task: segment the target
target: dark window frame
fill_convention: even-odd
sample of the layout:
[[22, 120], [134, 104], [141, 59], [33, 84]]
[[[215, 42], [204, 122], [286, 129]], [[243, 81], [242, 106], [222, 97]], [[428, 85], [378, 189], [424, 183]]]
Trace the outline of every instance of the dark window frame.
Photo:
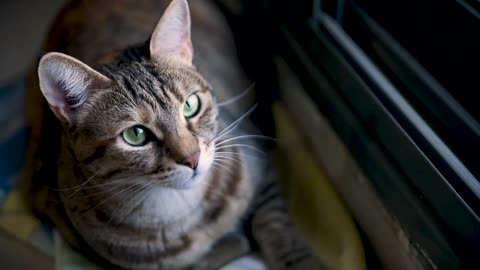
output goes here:
[[[363, 50], [341, 25], [352, 16], [352, 10], [343, 9], [346, 1], [306, 1], [293, 5], [288, 1], [264, 1], [259, 8], [263, 31], [269, 31], [267, 43], [274, 51], [287, 61], [301, 81], [309, 95], [328, 120], [374, 186], [386, 207], [405, 229], [413, 243], [424, 256], [424, 263], [427, 268], [450, 269], [464, 269], [475, 262], [480, 250], [480, 225], [478, 201], [477, 178], [470, 170], [475, 163], [465, 147], [454, 133], [448, 133], [449, 120], [456, 122], [455, 129], [471, 133], [469, 138], [476, 139], [475, 123], [460, 105], [447, 95], [439, 95], [439, 84], [425, 73], [421, 74], [408, 63], [402, 62], [402, 69], [410, 71], [403, 78], [409, 80], [406, 87], [395, 83], [389, 69], [396, 69], [389, 63], [383, 65], [370, 54], [365, 54]], [[395, 59], [408, 60], [398, 54], [400, 46], [394, 49], [395, 40], [386, 38], [383, 29], [357, 7], [353, 7], [358, 20], [367, 26], [368, 34], [376, 37]], [[407, 95], [404, 90], [412, 86], [423, 87], [432, 99], [427, 102], [419, 102], [423, 97], [415, 99], [415, 95]], [[438, 118], [437, 122], [433, 121], [432, 115]]]

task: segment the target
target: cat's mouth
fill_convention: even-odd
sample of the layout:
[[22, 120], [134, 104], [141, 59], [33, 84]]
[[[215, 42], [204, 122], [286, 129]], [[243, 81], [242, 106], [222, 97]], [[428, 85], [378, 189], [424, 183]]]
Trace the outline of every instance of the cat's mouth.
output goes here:
[[161, 177], [161, 176], [153, 178], [154, 182], [155, 180], [159, 186], [167, 188], [180, 189], [184, 190], [185, 189], [189, 189], [195, 187], [198, 183], [202, 181], [203, 177], [206, 175], [205, 171], [197, 169], [192, 169], [185, 166], [177, 166], [174, 172], [167, 177]]

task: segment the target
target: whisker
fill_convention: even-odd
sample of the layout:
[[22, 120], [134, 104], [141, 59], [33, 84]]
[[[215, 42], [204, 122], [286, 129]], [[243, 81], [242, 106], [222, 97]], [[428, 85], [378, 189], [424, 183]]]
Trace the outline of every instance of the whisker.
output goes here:
[[242, 157], [250, 157], [260, 159], [264, 159], [264, 157], [262, 157], [255, 155], [247, 153], [240, 152], [222, 151], [218, 151], [220, 152], [215, 151], [215, 154], [221, 154], [233, 156]]
[[220, 163], [223, 162], [225, 165], [234, 166], [236, 165], [234, 164], [233, 161], [226, 159], [221, 159], [217, 158], [213, 160], [216, 161]]
[[258, 107], [258, 103], [254, 105], [245, 113], [220, 132], [214, 138], [212, 141], [216, 141], [217, 140], [229, 132], [234, 128], [243, 120], [247, 117]]
[[[92, 186], [80, 188], [75, 191], [67, 197], [65, 198], [68, 199], [72, 197], [77, 193], [83, 190], [98, 188], [106, 186], [115, 185], [119, 184], [119, 185], [109, 189], [106, 191], [111, 191], [117, 187], [121, 187], [125, 184], [129, 184], [127, 183], [131, 182], [126, 180], [132, 180], [132, 182], [134, 182], [131, 176], [126, 178], [120, 179], [118, 180], [105, 183], [99, 184]], [[92, 195], [104, 193], [105, 191], [104, 189], [104, 191], [96, 193], [95, 193]], [[92, 196], [88, 195], [86, 196], [80, 198], [87, 198]]]
[[[138, 200], [136, 199], [143, 196], [145, 196], [147, 191], [154, 185], [156, 181], [152, 180], [147, 183], [141, 186], [130, 194], [124, 201], [119, 208], [115, 211], [107, 224], [108, 225], [123, 212], [126, 214], [117, 222], [117, 224], [120, 224], [122, 220], [127, 216], [125, 215], [132, 212], [143, 200]], [[135, 200], [138, 202], [135, 202], [130, 206], [128, 210], [122, 212], [122, 208], [128, 204]]]
[[138, 187], [138, 184], [134, 184], [130, 186], [129, 187], [122, 190], [110, 196], [103, 200], [99, 203], [93, 207], [89, 209], [85, 212], [85, 214], [95, 209], [101, 205], [115, 197], [116, 197], [121, 194], [122, 194], [127, 191], [131, 189], [133, 188], [131, 187]]
[[52, 190], [59, 191], [68, 191], [76, 189], [81, 187], [85, 185], [93, 179], [98, 173], [95, 173], [85, 181], [82, 183], [76, 186], [69, 188], [58, 189], [54, 189]]
[[218, 143], [215, 144], [218, 146], [219, 146], [227, 142], [235, 140], [251, 138], [262, 139], [269, 140], [277, 142], [278, 140], [274, 138], [267, 136], [261, 135], [257, 135], [254, 134], [250, 135], [242, 135], [229, 138]]
[[264, 155], [266, 155], [266, 153], [260, 149], [256, 147], [250, 145], [244, 144], [231, 144], [227, 145], [224, 145], [216, 148], [216, 150], [225, 149], [223, 148], [238, 147], [243, 147], [254, 150]]
[[125, 177], [127, 178], [117, 179], [119, 180], [110, 181], [106, 183], [99, 184], [87, 187], [82, 188], [82, 190], [85, 189], [93, 189], [110, 185], [117, 184], [121, 182], [125, 182], [127, 180], [132, 180], [132, 181], [137, 177]]
[[236, 102], [242, 98], [253, 89], [254, 89], [255, 83], [254, 81], [248, 88], [241, 93], [231, 98], [225, 100], [221, 102], [217, 103], [217, 106], [222, 107], [220, 106], [225, 106], [230, 104]]
[[212, 165], [214, 164], [220, 167], [219, 169], [224, 169], [230, 172], [231, 173], [233, 173], [231, 169], [224, 165], [219, 163], [214, 160], [213, 162], [212, 160]]
[[216, 160], [221, 160], [223, 159], [235, 161], [239, 163], [242, 161], [238, 158], [232, 157], [233, 156], [219, 155], [215, 155], [217, 156], [213, 159]]
[[[109, 185], [116, 184], [123, 181], [131, 179], [133, 177], [128, 177], [126, 178], [121, 179], [113, 181], [112, 181], [105, 183], [95, 185], [86, 187], [77, 186], [76, 188], [80, 189], [76, 191], [87, 189], [91, 189], [100, 187]], [[71, 189], [75, 189], [73, 188], [68, 188], [70, 189], [59, 190], [62, 191], [69, 191]], [[86, 182], [83, 183], [86, 184]]]
[[[132, 206], [126, 211], [119, 212], [120, 216], [123, 212], [123, 217], [119, 218], [117, 222], [116, 221], [117, 225], [121, 224], [121, 223], [129, 213], [130, 215], [134, 209], [143, 202], [146, 196], [148, 191], [153, 187], [154, 183], [151, 183], [151, 184], [141, 191], [139, 191], [135, 197], [130, 200], [130, 202], [136, 200], [137, 200], [137, 202], [132, 204]], [[112, 217], [108, 224], [116, 218], [117, 217]], [[136, 199], [140, 197], [142, 198], [140, 199]]]
[[[125, 185], [132, 184], [132, 182], [127, 182], [123, 184], [114, 185], [113, 187], [109, 187], [105, 190], [93, 193], [88, 193], [87, 195], [80, 197], [76, 198], [75, 200], [83, 199], [91, 197], [98, 196], [105, 193], [108, 193], [120, 188], [123, 188]], [[85, 190], [86, 188], [82, 189], [81, 189], [74, 192], [64, 199], [70, 199], [78, 192], [82, 190]], [[118, 183], [113, 183], [116, 184]]]

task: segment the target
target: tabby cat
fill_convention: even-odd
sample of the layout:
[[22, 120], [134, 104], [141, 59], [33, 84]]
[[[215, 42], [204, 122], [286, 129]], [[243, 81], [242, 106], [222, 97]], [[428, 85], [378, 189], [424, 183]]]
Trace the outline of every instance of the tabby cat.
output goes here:
[[[99, 1], [70, 1], [57, 18], [46, 44], [47, 51], [52, 51], [41, 58], [38, 67], [38, 80], [32, 78], [28, 103], [31, 131], [27, 166], [28, 178], [32, 179], [33, 201], [36, 212], [52, 221], [67, 241], [82, 252], [112, 265], [130, 269], [212, 269], [245, 252], [246, 244], [232, 236], [250, 204], [259, 183], [267, 178], [268, 164], [264, 159], [248, 158], [246, 150], [259, 148], [250, 135], [253, 129], [238, 126], [245, 117], [231, 118], [239, 112], [232, 106], [219, 107], [217, 101], [232, 97], [247, 88], [247, 83], [235, 59], [234, 46], [224, 19], [207, 0], [190, 1], [191, 10], [186, 0], [173, 0], [170, 4], [157, 0], [121, 0]], [[229, 250], [224, 257], [218, 255], [220, 250]], [[164, 14], [156, 24], [157, 16], [162, 9]]]

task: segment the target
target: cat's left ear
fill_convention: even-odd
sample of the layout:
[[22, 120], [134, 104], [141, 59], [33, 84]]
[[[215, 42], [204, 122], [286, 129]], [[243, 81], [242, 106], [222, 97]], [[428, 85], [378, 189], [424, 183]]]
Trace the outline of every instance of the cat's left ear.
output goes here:
[[107, 88], [111, 82], [108, 78], [96, 71], [77, 59], [61, 53], [49, 53], [42, 57], [39, 63], [38, 72], [40, 88], [50, 107], [59, 120], [65, 123], [74, 124], [79, 111], [93, 92], [99, 89]]
[[192, 65], [193, 49], [191, 39], [191, 22], [189, 9], [187, 0], [173, 0], [169, 5], [160, 19], [155, 28], [151, 37], [150, 44], [150, 54], [152, 59], [168, 58], [181, 61], [189, 65]]

